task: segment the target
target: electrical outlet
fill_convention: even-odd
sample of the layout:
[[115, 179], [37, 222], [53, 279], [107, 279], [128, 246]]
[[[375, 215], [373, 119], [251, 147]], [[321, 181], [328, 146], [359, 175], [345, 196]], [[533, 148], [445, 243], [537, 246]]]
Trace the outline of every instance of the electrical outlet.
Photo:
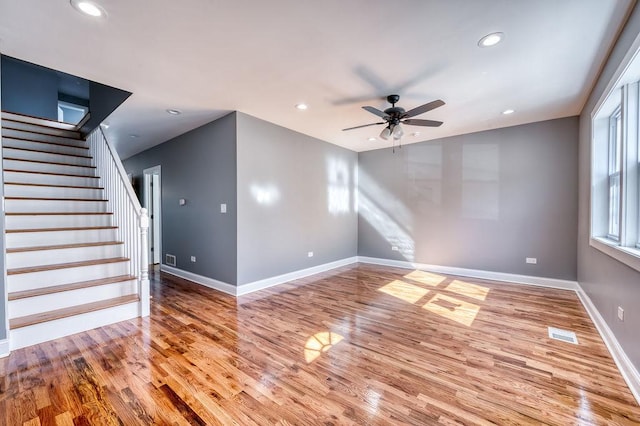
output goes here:
[[190, 258], [191, 262], [195, 263], [196, 261], [196, 256], [191, 256]]
[[398, 248], [398, 246], [392, 246], [392, 251], [396, 251], [400, 250]]
[[617, 312], [618, 319], [621, 321], [624, 321], [624, 310], [623, 308], [619, 306]]
[[531, 258], [527, 257], [525, 260], [526, 263], [529, 264], [537, 264], [537, 258]]
[[180, 206], [184, 206], [186, 203], [186, 199], [181, 198], [180, 200], [179, 198], [179, 204]]
[[310, 258], [314, 256], [314, 254], [311, 250], [309, 253], [308, 251], [308, 257]]

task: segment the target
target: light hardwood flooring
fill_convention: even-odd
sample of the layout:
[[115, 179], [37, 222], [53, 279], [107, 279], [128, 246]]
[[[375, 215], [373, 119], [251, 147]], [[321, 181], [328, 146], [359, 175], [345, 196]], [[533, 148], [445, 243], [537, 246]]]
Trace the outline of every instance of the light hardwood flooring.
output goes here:
[[[259, 424], [264, 425], [412, 424], [421, 425], [551, 424], [555, 425], [640, 424], [640, 410], [584, 309], [573, 292], [509, 284], [361, 264], [346, 267], [269, 289], [237, 299], [165, 274], [152, 274], [152, 317], [132, 320], [15, 351], [0, 361], [0, 424], [15, 425]], [[548, 339], [547, 326], [576, 331], [579, 345]]]

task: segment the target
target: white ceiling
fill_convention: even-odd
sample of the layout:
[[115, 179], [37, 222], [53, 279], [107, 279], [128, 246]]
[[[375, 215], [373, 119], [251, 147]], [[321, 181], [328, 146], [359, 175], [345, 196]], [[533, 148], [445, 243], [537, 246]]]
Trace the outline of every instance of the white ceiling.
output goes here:
[[[633, 0], [394, 0], [321, 0], [230, 0], [95, 0], [109, 13], [105, 20], [80, 15], [66, 0], [0, 0], [0, 53], [134, 92], [132, 96], [109, 118], [108, 136], [125, 158], [235, 110], [243, 112], [317, 138], [358, 151], [387, 147], [391, 142], [367, 140], [381, 131], [381, 126], [344, 132], [340, 129], [378, 121], [376, 117], [360, 108], [363, 104], [385, 109], [381, 97], [397, 92], [402, 96], [399, 105], [408, 109], [439, 98], [447, 105], [418, 117], [445, 121], [440, 128], [406, 127], [407, 132], [420, 131], [419, 137], [405, 136], [403, 143], [413, 142], [579, 114], [602, 63]], [[478, 48], [478, 39], [494, 31], [505, 32], [505, 41], [492, 48]], [[183, 110], [183, 115], [172, 116], [164, 112], [168, 107]], [[299, 101], [310, 105], [306, 112], [293, 108]], [[501, 111], [513, 108], [517, 113], [505, 117]]]

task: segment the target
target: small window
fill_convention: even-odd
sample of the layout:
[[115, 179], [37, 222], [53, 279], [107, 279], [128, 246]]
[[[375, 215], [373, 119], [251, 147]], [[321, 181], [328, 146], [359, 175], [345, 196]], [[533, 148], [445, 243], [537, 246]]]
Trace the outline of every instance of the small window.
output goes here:
[[58, 101], [58, 121], [67, 123], [72, 124], [77, 124], [84, 118], [88, 111], [88, 108], [84, 106], [72, 104], [67, 102]]

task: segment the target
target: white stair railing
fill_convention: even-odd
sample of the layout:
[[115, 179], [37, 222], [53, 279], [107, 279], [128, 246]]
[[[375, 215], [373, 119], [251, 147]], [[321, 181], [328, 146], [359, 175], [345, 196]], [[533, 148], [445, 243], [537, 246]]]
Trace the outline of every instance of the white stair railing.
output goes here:
[[99, 126], [89, 135], [87, 139], [94, 164], [106, 197], [109, 211], [113, 213], [113, 225], [118, 227], [117, 233], [119, 241], [124, 241], [124, 256], [130, 259], [130, 274], [138, 279], [138, 293], [140, 300], [139, 316], [148, 316], [150, 312], [150, 294], [148, 270], [148, 244], [147, 235], [149, 224], [147, 209], [141, 207], [119, 157], [113, 146], [107, 140]]

